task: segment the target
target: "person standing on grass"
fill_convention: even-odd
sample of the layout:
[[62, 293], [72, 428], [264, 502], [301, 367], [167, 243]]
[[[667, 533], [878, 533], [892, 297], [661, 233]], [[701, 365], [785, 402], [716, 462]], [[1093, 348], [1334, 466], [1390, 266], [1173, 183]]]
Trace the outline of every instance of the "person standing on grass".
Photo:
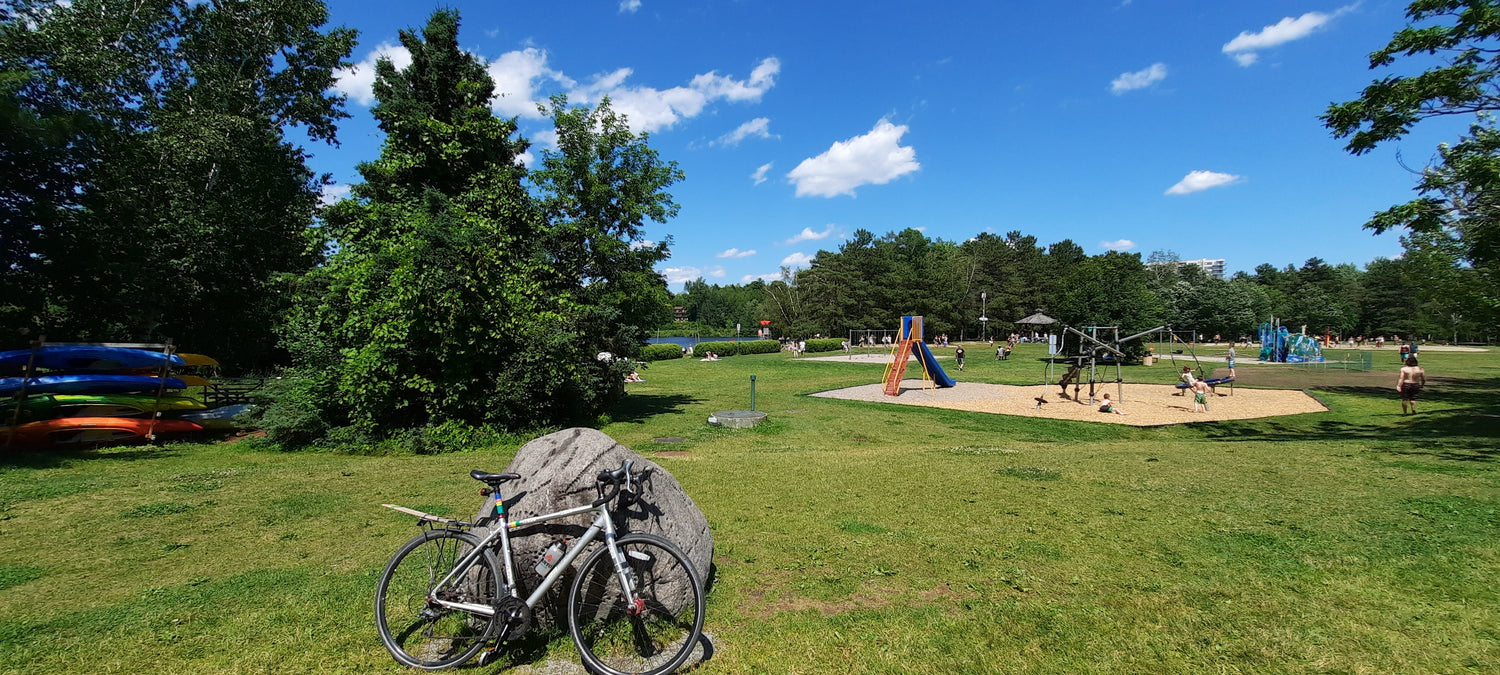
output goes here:
[[964, 371], [965, 359], [965, 351], [961, 346], [956, 349], [955, 356], [959, 371]]
[[1416, 414], [1416, 401], [1422, 389], [1425, 385], [1425, 371], [1418, 364], [1417, 358], [1413, 356], [1407, 358], [1404, 366], [1400, 371], [1396, 388], [1401, 397], [1403, 414]]

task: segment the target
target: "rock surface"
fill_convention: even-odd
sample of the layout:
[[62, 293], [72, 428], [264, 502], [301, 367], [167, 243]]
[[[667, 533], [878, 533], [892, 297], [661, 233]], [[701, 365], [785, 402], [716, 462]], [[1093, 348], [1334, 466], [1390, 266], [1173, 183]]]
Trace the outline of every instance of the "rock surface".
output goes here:
[[[705, 516], [679, 484], [667, 471], [599, 431], [586, 428], [572, 428], [534, 439], [521, 447], [504, 471], [520, 474], [521, 478], [502, 485], [507, 521], [519, 520], [588, 504], [596, 498], [595, 477], [600, 471], [618, 469], [626, 458], [633, 461], [632, 472], [646, 471], [638, 502], [612, 512], [619, 534], [646, 533], [661, 535], [676, 544], [695, 566], [703, 583], [707, 584], [713, 555], [713, 539]], [[534, 569], [548, 545], [562, 537], [572, 541], [583, 534], [596, 515], [591, 512], [512, 531], [511, 542], [523, 599], [542, 579]], [[546, 600], [538, 605], [535, 619], [542, 625], [564, 624], [567, 594], [573, 578], [567, 573], [554, 586]], [[480, 510], [480, 517], [494, 513], [488, 501]], [[585, 550], [574, 563], [579, 564], [591, 551]], [[602, 546], [602, 535], [589, 548]], [[489, 533], [482, 527], [475, 533], [483, 537]]]

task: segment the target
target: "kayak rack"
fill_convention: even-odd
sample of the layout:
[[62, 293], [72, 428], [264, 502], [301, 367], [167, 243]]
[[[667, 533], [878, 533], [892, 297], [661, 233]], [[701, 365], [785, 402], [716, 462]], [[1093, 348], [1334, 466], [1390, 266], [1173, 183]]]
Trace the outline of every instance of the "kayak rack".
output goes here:
[[[13, 401], [13, 408], [3, 448], [6, 452], [10, 451], [18, 430], [20, 413], [28, 396], [27, 387], [36, 376], [36, 355], [43, 347], [52, 346], [110, 347], [149, 350], [158, 350], [169, 356], [175, 353], [176, 349], [170, 338], [161, 343], [87, 342], [48, 342], [45, 335], [40, 335], [30, 342], [31, 353], [23, 373], [21, 386]], [[145, 438], [150, 441], [157, 439], [154, 432], [159, 413], [160, 400], [164, 394], [171, 363], [169, 358], [164, 359], [158, 377], [159, 382], [150, 416], [151, 421]]]

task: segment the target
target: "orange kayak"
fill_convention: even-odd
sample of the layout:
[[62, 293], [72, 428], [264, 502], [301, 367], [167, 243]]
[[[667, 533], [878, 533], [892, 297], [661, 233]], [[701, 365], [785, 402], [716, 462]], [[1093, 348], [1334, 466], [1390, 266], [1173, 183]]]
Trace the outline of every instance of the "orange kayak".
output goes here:
[[[138, 440], [150, 433], [157, 435], [178, 435], [202, 431], [204, 427], [191, 421], [172, 419], [157, 419], [153, 427], [151, 419], [102, 417], [81, 417], [38, 421], [21, 425], [15, 429], [14, 445], [25, 447], [92, 446]], [[0, 443], [4, 442], [9, 434], [9, 429], [0, 428]]]

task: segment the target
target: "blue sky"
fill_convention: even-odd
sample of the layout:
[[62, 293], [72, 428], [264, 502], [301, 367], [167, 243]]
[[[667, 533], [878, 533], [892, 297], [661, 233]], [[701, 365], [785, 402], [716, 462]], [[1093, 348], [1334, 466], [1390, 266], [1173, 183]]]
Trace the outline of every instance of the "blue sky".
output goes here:
[[648, 227], [647, 239], [673, 238], [672, 258], [659, 267], [675, 291], [696, 276], [721, 285], [771, 277], [783, 266], [802, 267], [861, 227], [879, 235], [911, 226], [950, 242], [1018, 229], [1046, 244], [1070, 238], [1090, 253], [1171, 249], [1184, 258], [1224, 258], [1231, 273], [1265, 263], [1299, 265], [1309, 257], [1359, 264], [1401, 253], [1396, 235], [1374, 236], [1360, 226], [1375, 212], [1413, 197], [1414, 169], [1427, 164], [1439, 142], [1454, 140], [1469, 120], [1432, 120], [1405, 139], [1359, 157], [1347, 155], [1316, 119], [1329, 103], [1352, 98], [1377, 75], [1414, 72], [1421, 62], [1370, 72], [1366, 58], [1405, 24], [1405, 1], [1332, 2], [1113, 0], [1062, 2], [775, 2], [754, 0], [440, 3], [331, 0], [332, 22], [360, 30], [354, 68], [339, 79], [353, 117], [340, 125], [340, 148], [311, 144], [313, 170], [331, 173], [339, 186], [358, 180], [355, 164], [378, 156], [381, 137], [368, 111], [374, 53], [386, 53], [401, 63], [397, 29], [422, 25], [433, 8], [455, 5], [462, 15], [461, 43], [488, 62], [498, 84], [497, 113], [516, 117], [536, 152], [548, 142], [549, 128], [534, 105], [556, 91], [590, 103], [607, 94], [665, 159], [678, 161], [687, 179], [670, 190], [682, 209], [676, 220]]

